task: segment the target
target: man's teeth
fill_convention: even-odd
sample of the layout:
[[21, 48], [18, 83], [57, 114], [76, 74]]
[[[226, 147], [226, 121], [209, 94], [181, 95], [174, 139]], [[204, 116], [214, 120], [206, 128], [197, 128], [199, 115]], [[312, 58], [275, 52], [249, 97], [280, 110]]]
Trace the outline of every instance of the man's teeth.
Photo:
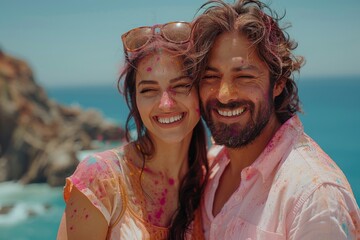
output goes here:
[[228, 111], [218, 110], [218, 113], [222, 116], [230, 117], [235, 116], [237, 116], [244, 112], [245, 109], [243, 108], [239, 109], [233, 110], [232, 111]]
[[159, 122], [163, 124], [167, 124], [175, 122], [181, 120], [183, 116], [182, 115], [182, 114], [179, 115], [167, 118], [161, 117], [159, 117], [157, 118]]

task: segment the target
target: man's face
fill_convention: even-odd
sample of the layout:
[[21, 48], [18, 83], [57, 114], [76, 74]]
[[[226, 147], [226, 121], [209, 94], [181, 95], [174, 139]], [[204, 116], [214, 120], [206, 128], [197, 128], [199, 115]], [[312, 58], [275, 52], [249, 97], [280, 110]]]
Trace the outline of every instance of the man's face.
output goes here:
[[210, 129], [216, 143], [231, 148], [238, 148], [246, 145], [250, 143], [259, 136], [271, 117], [274, 113], [273, 100], [273, 89], [270, 89], [269, 71], [265, 63], [258, 57], [256, 52], [247, 39], [238, 33], [222, 33], [215, 41], [209, 56], [208, 64], [205, 73], [200, 81], [199, 87], [202, 115], [207, 124]]

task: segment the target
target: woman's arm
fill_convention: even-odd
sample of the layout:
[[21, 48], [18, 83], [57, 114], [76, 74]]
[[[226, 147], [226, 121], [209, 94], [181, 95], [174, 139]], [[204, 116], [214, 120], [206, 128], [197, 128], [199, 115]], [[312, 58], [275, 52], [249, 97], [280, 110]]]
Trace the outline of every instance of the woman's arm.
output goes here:
[[88, 198], [75, 187], [74, 187], [71, 192], [68, 200], [66, 206], [64, 214], [61, 221], [58, 233], [57, 240], [77, 240], [82, 239], [93, 240], [99, 240], [106, 239], [107, 234], [108, 230], [108, 226], [107, 222], [105, 218], [101, 213], [98, 208], [93, 205]]

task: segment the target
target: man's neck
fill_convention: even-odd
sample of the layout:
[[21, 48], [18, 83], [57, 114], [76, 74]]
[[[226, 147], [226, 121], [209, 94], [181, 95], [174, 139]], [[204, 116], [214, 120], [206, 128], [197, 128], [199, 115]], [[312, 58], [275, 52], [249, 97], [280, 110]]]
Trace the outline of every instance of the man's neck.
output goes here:
[[278, 120], [275, 115], [273, 115], [261, 133], [254, 141], [247, 145], [240, 148], [227, 148], [228, 156], [230, 160], [230, 164], [228, 166], [230, 174], [236, 176], [240, 176], [239, 175], [243, 169], [249, 166], [254, 162], [264, 150], [269, 142], [275, 134], [279, 128], [280, 128], [281, 124]]

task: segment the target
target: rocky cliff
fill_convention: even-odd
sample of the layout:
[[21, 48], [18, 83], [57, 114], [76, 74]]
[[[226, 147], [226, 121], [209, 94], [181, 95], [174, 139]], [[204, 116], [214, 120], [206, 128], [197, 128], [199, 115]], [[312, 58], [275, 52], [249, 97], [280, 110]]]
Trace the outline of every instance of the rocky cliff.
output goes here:
[[43, 88], [35, 81], [32, 71], [27, 63], [6, 54], [0, 50], [0, 182], [14, 180], [24, 183], [46, 182], [53, 186], [60, 186], [64, 184], [65, 178], [73, 172], [78, 163], [76, 153], [80, 150], [93, 149], [92, 142], [99, 137], [103, 140], [122, 140], [125, 132], [119, 127], [105, 121], [96, 110], [83, 110], [78, 108], [63, 106], [49, 99]]

